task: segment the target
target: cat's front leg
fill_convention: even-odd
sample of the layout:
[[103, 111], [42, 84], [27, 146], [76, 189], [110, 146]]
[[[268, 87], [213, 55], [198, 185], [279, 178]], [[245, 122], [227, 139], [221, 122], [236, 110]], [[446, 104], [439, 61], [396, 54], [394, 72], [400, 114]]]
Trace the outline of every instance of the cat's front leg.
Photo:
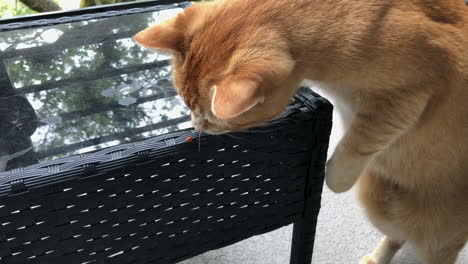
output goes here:
[[340, 144], [336, 149], [332, 156], [327, 163], [326, 176], [326, 182], [328, 187], [333, 191], [339, 193], [344, 192], [352, 188], [358, 179], [360, 175], [371, 158], [371, 155], [360, 155], [356, 153], [353, 153], [345, 149], [345, 147]]
[[381, 151], [395, 139], [412, 127], [416, 123], [424, 109], [431, 95], [430, 90], [420, 89], [414, 89], [405, 94], [405, 90], [399, 90], [394, 92], [386, 91], [382, 91], [378, 93], [360, 93], [356, 101], [356, 112], [348, 130], [336, 149], [330, 160], [327, 164], [326, 177], [326, 182], [329, 188], [335, 192], [343, 192], [349, 190], [356, 182], [361, 174], [375, 154]]

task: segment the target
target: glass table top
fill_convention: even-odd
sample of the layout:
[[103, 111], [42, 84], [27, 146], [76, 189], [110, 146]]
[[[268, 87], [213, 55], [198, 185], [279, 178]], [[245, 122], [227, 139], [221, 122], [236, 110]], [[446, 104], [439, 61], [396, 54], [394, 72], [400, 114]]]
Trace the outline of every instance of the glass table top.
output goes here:
[[175, 5], [173, 9], [88, 20], [83, 21], [0, 32], [0, 172], [30, 165], [43, 161], [87, 152], [191, 127], [189, 113], [183, 102], [176, 94], [171, 84], [171, 71], [168, 57], [142, 47], [135, 43], [131, 37], [144, 28], [173, 16], [183, 10]]

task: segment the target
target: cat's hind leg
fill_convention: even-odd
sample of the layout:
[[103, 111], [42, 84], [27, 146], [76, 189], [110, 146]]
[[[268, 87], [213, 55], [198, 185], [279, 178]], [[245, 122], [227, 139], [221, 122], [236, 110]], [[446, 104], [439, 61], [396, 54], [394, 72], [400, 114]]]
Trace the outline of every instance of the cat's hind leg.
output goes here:
[[432, 240], [434, 241], [423, 240], [425, 241], [411, 241], [409, 242], [414, 249], [416, 254], [421, 261], [425, 264], [455, 264], [458, 257], [459, 253], [463, 248], [467, 242], [462, 238], [458, 239], [454, 237], [454, 238], [449, 241], [444, 242], [437, 239]]
[[382, 232], [385, 236], [370, 256], [366, 256], [361, 260], [360, 264], [389, 264], [394, 256], [402, 246], [407, 238], [406, 236], [391, 217], [394, 197], [398, 191], [397, 187], [389, 181], [382, 177], [378, 176], [369, 169], [366, 169], [359, 180], [359, 199], [366, 209], [367, 214], [369, 219], [376, 228]]
[[389, 264], [394, 256], [403, 245], [406, 242], [398, 240], [385, 236], [380, 242], [379, 244], [370, 256], [365, 256], [362, 260], [361, 258], [360, 264]]

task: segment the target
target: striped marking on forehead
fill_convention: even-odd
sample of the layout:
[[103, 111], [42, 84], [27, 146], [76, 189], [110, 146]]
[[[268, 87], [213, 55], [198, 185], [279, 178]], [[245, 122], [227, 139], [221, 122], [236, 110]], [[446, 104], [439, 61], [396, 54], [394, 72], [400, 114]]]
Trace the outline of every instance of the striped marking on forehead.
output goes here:
[[195, 86], [187, 83], [183, 86], [185, 87], [180, 91], [180, 94], [186, 104], [191, 110], [196, 109], [199, 104], [198, 100], [199, 98], [198, 91]]
[[189, 108], [193, 109], [200, 104], [200, 97], [203, 97], [204, 87], [199, 87], [201, 80], [208, 76], [215, 76], [227, 66], [229, 60], [236, 49], [238, 44], [236, 38], [233, 38], [234, 33], [229, 30], [220, 30], [218, 24], [204, 23], [192, 31], [186, 40], [184, 52], [182, 56], [183, 60], [182, 68], [184, 73], [184, 79], [183, 86], [180, 92]]
[[183, 87], [181, 91], [181, 95], [189, 108], [194, 109], [199, 105], [199, 101], [200, 95], [199, 97], [200, 90], [198, 86], [202, 77], [206, 73], [202, 72], [203, 68], [203, 56], [197, 56], [194, 52], [189, 52], [186, 56], [184, 63], [185, 78]]

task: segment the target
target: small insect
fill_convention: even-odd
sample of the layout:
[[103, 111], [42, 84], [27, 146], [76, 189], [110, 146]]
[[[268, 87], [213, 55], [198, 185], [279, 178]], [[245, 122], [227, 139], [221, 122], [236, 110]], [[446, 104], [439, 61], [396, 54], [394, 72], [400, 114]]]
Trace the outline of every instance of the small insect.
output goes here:
[[186, 142], [192, 142], [194, 140], [193, 137], [190, 136], [186, 138]]

